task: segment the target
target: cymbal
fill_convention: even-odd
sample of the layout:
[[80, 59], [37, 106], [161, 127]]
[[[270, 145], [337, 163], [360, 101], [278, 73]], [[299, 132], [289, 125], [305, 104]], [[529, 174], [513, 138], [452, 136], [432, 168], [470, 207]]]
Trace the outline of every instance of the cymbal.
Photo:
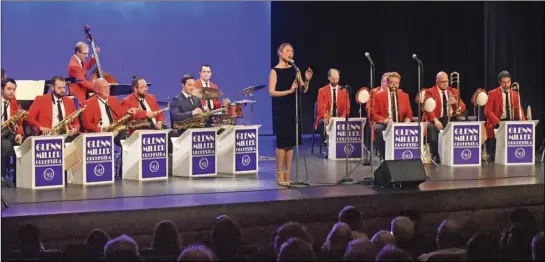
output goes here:
[[266, 87], [266, 85], [258, 85], [256, 86], [251, 86], [242, 90], [236, 94], [240, 95], [243, 94], [248, 94], [252, 93], [256, 91], [258, 91]]
[[236, 101], [233, 103], [238, 104], [243, 104], [256, 103], [256, 101], [255, 100], [251, 100], [245, 99], [243, 100]]
[[202, 99], [207, 100], [215, 99], [223, 96], [223, 93], [219, 90], [215, 88], [205, 87], [201, 87], [203, 88], [198, 88], [194, 89], [194, 95]]

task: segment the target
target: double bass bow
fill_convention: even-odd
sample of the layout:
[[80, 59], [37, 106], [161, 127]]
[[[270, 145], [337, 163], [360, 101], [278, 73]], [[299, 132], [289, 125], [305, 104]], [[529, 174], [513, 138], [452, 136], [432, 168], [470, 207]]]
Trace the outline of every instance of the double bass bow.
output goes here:
[[94, 72], [92, 74], [89, 79], [89, 81], [93, 81], [97, 79], [97, 78], [101, 78], [105, 79], [108, 83], [113, 84], [118, 84], [117, 81], [114, 76], [108, 73], [103, 71], [100, 63], [98, 51], [97, 53], [96, 48], [95, 40], [94, 36], [91, 34], [89, 25], [85, 25], [84, 30], [85, 35], [87, 40], [91, 45], [96, 63], [96, 68]]

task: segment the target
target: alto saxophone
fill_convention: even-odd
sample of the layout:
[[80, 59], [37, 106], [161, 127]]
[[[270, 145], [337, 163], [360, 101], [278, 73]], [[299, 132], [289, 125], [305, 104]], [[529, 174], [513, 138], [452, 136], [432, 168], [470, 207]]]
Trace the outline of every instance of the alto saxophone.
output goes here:
[[87, 105], [83, 105], [82, 107], [69, 115], [61, 121], [50, 130], [47, 132], [43, 134], [46, 136], [50, 136], [59, 135], [63, 133], [69, 134], [68, 133], [70, 130], [69, 125], [86, 109]]
[[18, 123], [23, 120], [28, 116], [28, 111], [21, 109], [19, 109], [15, 114], [10, 117], [7, 121], [3, 122], [1, 127], [2, 131], [2, 136], [6, 135], [9, 132], [16, 134], [18, 130]]
[[[152, 118], [146, 117], [147, 118], [136, 119], [130, 120], [127, 125], [128, 125], [128, 128], [133, 129], [137, 129], [142, 128], [149, 127], [149, 120], [153, 119]], [[170, 108], [170, 100], [167, 96], [168, 104], [167, 102], [167, 107], [156, 111], [151, 112], [155, 115], [157, 115], [159, 114], [169, 110]], [[139, 109], [142, 110], [142, 108]]]
[[222, 112], [226, 111], [226, 108], [219, 108], [221, 109], [212, 110], [196, 116], [182, 120], [173, 122], [173, 128], [178, 130], [183, 129], [181, 130], [186, 130], [190, 128], [200, 128], [204, 127], [206, 123], [205, 122], [209, 117], [220, 112]]
[[[422, 162], [424, 165], [428, 165], [432, 163], [432, 157], [430, 151], [429, 143], [427, 143], [427, 137], [428, 135], [426, 131], [426, 135], [424, 137], [424, 142], [422, 147], [421, 148], [421, 158]], [[433, 123], [427, 122], [427, 126], [428, 125]], [[425, 131], [428, 128], [424, 128]], [[422, 139], [423, 138], [420, 138], [418, 139]]]

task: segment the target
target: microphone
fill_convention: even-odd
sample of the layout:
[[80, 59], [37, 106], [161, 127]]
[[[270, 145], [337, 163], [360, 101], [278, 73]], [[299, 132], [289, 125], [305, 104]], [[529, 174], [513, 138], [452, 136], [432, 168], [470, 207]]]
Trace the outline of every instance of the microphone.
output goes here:
[[372, 59], [371, 58], [370, 54], [368, 53], [370, 52], [366, 52], [365, 55], [369, 61], [372, 66], [374, 66], [375, 65]]
[[420, 64], [422, 64], [422, 62], [415, 53], [414, 55], [413, 53], [412, 58], [418, 62]]
[[299, 69], [296, 65], [294, 60], [293, 59], [291, 60], [287, 63], [294, 67], [298, 72], [299, 70]]

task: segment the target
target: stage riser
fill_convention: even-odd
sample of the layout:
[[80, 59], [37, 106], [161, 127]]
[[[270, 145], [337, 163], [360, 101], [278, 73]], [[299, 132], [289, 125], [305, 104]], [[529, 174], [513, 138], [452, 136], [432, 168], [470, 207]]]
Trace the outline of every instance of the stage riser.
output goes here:
[[[337, 220], [338, 212], [347, 204], [353, 205], [362, 211], [365, 217], [366, 232], [370, 234], [380, 229], [388, 229], [390, 221], [401, 209], [412, 208], [419, 210], [423, 215], [422, 231], [427, 235], [433, 235], [439, 222], [446, 217], [453, 217], [462, 221], [473, 221], [465, 224], [474, 229], [494, 229], [495, 225], [502, 227], [506, 225], [509, 210], [516, 207], [531, 207], [542, 226], [544, 197], [543, 184], [532, 185], [421, 192], [378, 193], [374, 195], [332, 198], [310, 199], [257, 203], [208, 206], [180, 208], [154, 209], [121, 212], [111, 212], [6, 218], [2, 218], [2, 238], [13, 237], [18, 224], [25, 221], [30, 221], [41, 227], [44, 243], [57, 247], [57, 243], [65, 243], [85, 238], [92, 229], [99, 228], [106, 230], [112, 236], [126, 233], [136, 238], [140, 245], [147, 246], [155, 224], [161, 220], [171, 220], [176, 224], [181, 232], [185, 232], [186, 243], [201, 242], [207, 238], [215, 217], [221, 214], [226, 214], [234, 218], [243, 229], [249, 241], [264, 244], [268, 243], [273, 232], [278, 225], [291, 220], [308, 224], [318, 241], [323, 241], [332, 224]], [[8, 244], [16, 243], [15, 239]]]

